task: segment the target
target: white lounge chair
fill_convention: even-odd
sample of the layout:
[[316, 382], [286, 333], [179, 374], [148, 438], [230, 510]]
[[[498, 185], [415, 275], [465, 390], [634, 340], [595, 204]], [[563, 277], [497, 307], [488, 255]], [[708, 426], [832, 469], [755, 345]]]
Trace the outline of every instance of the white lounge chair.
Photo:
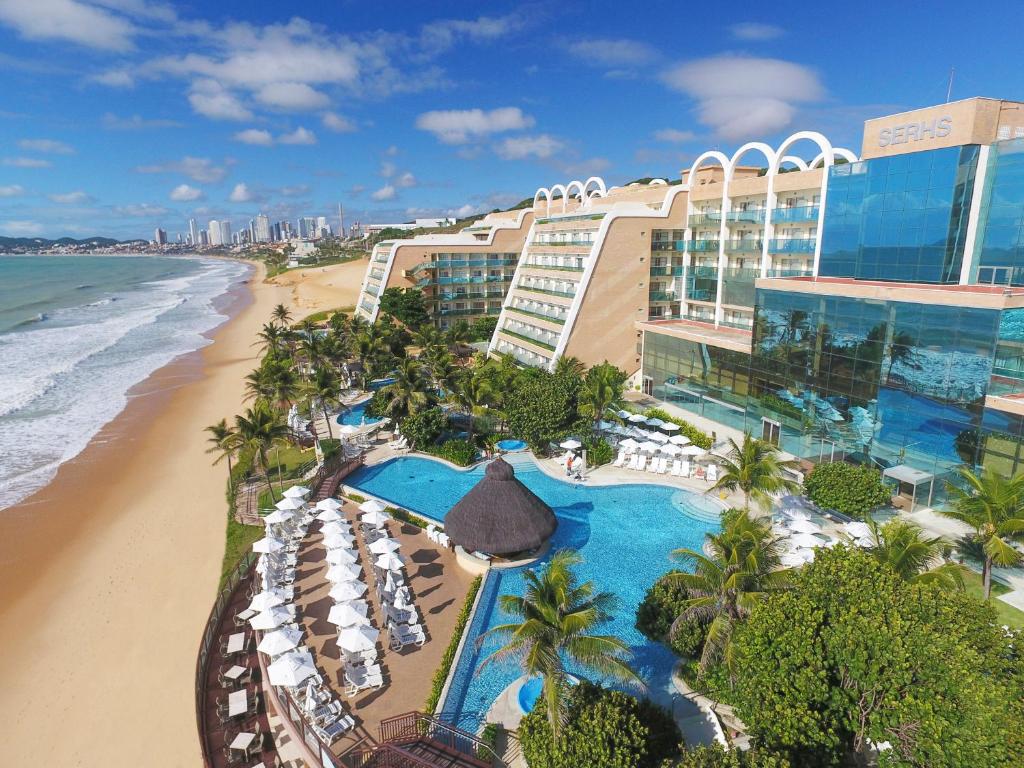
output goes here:
[[674, 460], [671, 471], [672, 476], [681, 476], [682, 470], [682, 465], [681, 461], [677, 459], [678, 460]]
[[707, 467], [706, 478], [709, 483], [713, 483], [717, 482], [718, 478], [718, 468], [716, 464], [712, 464]]
[[663, 458], [660, 460], [659, 471], [660, 474], [668, 474], [670, 467], [670, 460], [667, 458]]
[[625, 451], [620, 451], [617, 457], [613, 463], [613, 466], [618, 467], [622, 467], [626, 461], [627, 455]]
[[436, 540], [439, 545], [445, 548], [450, 548], [450, 539], [447, 534], [439, 531], [436, 536]]
[[641, 457], [637, 454], [630, 455], [628, 466], [627, 468], [631, 470], [639, 470], [639, 461]]
[[658, 471], [660, 460], [656, 457], [651, 457], [650, 461], [647, 467], [647, 472], [649, 473], [656, 474]]
[[681, 463], [681, 477], [690, 477], [691, 471], [691, 463], [687, 460], [683, 460]]
[[417, 623], [411, 624], [400, 624], [390, 623], [391, 646], [393, 650], [397, 650], [407, 645], [414, 644], [419, 647], [425, 644], [426, 638], [422, 626]]

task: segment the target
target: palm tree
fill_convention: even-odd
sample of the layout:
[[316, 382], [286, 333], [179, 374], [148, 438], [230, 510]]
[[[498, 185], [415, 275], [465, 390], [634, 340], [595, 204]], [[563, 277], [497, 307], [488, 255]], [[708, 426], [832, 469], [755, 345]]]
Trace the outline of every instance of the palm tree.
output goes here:
[[437, 356], [428, 362], [428, 366], [433, 385], [442, 393], [443, 398], [450, 398], [457, 390], [464, 374], [463, 369], [454, 364], [447, 350], [443, 346]]
[[262, 351], [270, 356], [279, 357], [283, 354], [287, 346], [287, 330], [273, 323], [266, 323], [262, 328], [258, 335], [258, 339], [256, 345], [261, 347]]
[[880, 563], [891, 568], [904, 580], [917, 583], [934, 583], [946, 589], [963, 589], [963, 568], [957, 564], [943, 562], [943, 553], [950, 545], [941, 537], [927, 537], [921, 525], [898, 518], [893, 518], [880, 527], [870, 517], [867, 522], [870, 528], [873, 544], [867, 551]]
[[610, 409], [620, 410], [625, 406], [622, 397], [622, 379], [618, 370], [610, 366], [602, 366], [598, 368], [591, 368], [584, 380], [584, 385], [580, 391], [578, 399], [581, 414], [590, 416], [594, 421], [596, 430], [598, 423]]
[[501, 595], [498, 600], [502, 610], [520, 620], [493, 627], [477, 641], [481, 644], [490, 637], [500, 638], [505, 644], [481, 662], [478, 672], [490, 663], [511, 659], [519, 661], [525, 674], [543, 678], [542, 696], [553, 735], [557, 736], [564, 719], [564, 705], [569, 679], [566, 660], [578, 667], [591, 669], [601, 675], [621, 682], [642, 686], [640, 679], [629, 665], [630, 652], [627, 644], [615, 636], [588, 634], [609, 620], [616, 598], [609, 592], [596, 592], [593, 582], [579, 582], [573, 568], [582, 562], [581, 556], [574, 550], [562, 550], [555, 553], [543, 571], [527, 570], [525, 574], [525, 591], [523, 595]]
[[331, 369], [323, 367], [316, 367], [309, 381], [303, 387], [304, 394], [310, 398], [312, 408], [318, 404], [328, 429], [328, 437], [333, 439], [328, 407], [338, 404], [339, 383], [337, 375]]
[[404, 358], [395, 369], [394, 374], [395, 381], [386, 387], [385, 391], [389, 397], [386, 407], [388, 414], [398, 422], [425, 407], [429, 401], [427, 390], [428, 383], [423, 374], [422, 365], [416, 360], [409, 358]]
[[486, 408], [492, 401], [492, 391], [489, 383], [486, 378], [478, 374], [470, 374], [462, 377], [451, 394], [451, 398], [466, 411], [468, 418], [468, 438], [472, 443], [474, 435], [474, 417], [484, 414]]
[[570, 356], [562, 356], [557, 360], [553, 371], [555, 375], [570, 375], [581, 376], [585, 370], [585, 366], [578, 358]]
[[292, 318], [292, 316], [289, 309], [280, 303], [273, 308], [272, 315], [273, 319], [283, 326], [286, 326]]
[[227, 461], [229, 480], [232, 473], [232, 459], [238, 449], [238, 434], [227, 425], [226, 419], [222, 419], [218, 422], [203, 429], [211, 435], [208, 440], [211, 446], [206, 452], [219, 454], [213, 462], [214, 466], [226, 457]]
[[797, 468], [798, 464], [795, 460], [782, 459], [778, 448], [767, 442], [752, 437], [750, 433], [745, 433], [741, 446], [729, 437], [730, 448], [729, 455], [722, 460], [722, 472], [718, 480], [710, 490], [725, 489], [731, 491], [740, 490], [744, 497], [744, 510], [749, 513], [752, 498], [761, 507], [768, 507], [771, 502], [770, 495], [782, 491], [795, 492], [799, 487], [796, 482], [785, 477], [784, 470]]
[[707, 635], [699, 663], [701, 675], [722, 658], [733, 673], [731, 641], [734, 630], [766, 593], [787, 588], [789, 584], [789, 571], [780, 568], [781, 543], [771, 533], [769, 520], [751, 518], [748, 512], [743, 511], [728, 520], [720, 534], [708, 534], [704, 552], [685, 548], [673, 551], [670, 556], [694, 567], [692, 573], [674, 573], [669, 577], [685, 588], [689, 596], [682, 611], [673, 624], [672, 633], [684, 622], [695, 621], [707, 627]]
[[951, 501], [951, 509], [937, 510], [942, 514], [965, 523], [974, 529], [974, 535], [984, 551], [983, 576], [985, 599], [990, 600], [992, 572], [992, 567], [1011, 567], [1021, 564], [1024, 558], [1010, 543], [1024, 537], [1024, 475], [1008, 478], [988, 468], [980, 476], [963, 467], [959, 472], [960, 477], [968, 487], [967, 491], [948, 481], [946, 485]]
[[270, 490], [272, 500], [277, 501], [269, 476], [269, 464], [267, 454], [270, 449], [285, 442], [289, 433], [288, 427], [281, 419], [279, 414], [263, 401], [258, 401], [253, 408], [247, 409], [246, 413], [235, 417], [237, 437], [239, 448], [247, 448], [251, 450]]
[[271, 358], [266, 358], [261, 366], [245, 377], [247, 396], [262, 399], [278, 407], [289, 407], [298, 394], [298, 381], [290, 361]]

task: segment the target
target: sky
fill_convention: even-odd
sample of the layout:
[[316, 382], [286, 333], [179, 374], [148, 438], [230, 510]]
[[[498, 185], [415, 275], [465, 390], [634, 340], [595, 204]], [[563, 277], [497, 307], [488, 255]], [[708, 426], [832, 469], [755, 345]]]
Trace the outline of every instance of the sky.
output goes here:
[[610, 185], [641, 177], [675, 177], [707, 148], [731, 152], [750, 139], [776, 144], [794, 130], [820, 130], [835, 144], [859, 151], [864, 119], [944, 102], [953, 67], [953, 99], [979, 95], [1024, 100], [1024, 80], [1016, 63], [1024, 6], [1019, 2], [884, 3], [868, 11], [848, 2], [732, 4], [665, 2], [403, 2], [338, 0], [315, 3], [244, 1], [169, 3], [146, 0], [0, 0], [0, 236], [152, 238], [154, 227], [184, 234], [188, 220], [230, 219], [236, 229], [261, 211], [276, 220], [325, 214], [336, 227], [339, 203], [348, 222], [385, 223], [439, 215], [463, 216], [514, 204], [541, 187], [598, 174]]

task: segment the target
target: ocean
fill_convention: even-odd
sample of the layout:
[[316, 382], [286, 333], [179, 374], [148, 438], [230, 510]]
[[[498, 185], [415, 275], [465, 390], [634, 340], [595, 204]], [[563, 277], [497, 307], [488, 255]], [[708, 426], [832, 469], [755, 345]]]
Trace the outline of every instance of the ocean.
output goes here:
[[252, 273], [248, 265], [215, 259], [144, 256], [0, 256], [0, 510], [13, 505], [50, 482], [60, 465], [82, 452], [92, 437], [126, 407], [128, 390], [177, 356], [205, 347], [211, 341], [203, 335], [226, 319], [216, 300]]

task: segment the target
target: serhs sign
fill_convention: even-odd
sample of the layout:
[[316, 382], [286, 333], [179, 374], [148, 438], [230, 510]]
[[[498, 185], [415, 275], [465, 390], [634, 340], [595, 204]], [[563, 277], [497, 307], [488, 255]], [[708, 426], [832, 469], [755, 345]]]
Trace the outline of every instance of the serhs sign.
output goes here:
[[925, 139], [943, 138], [951, 133], [953, 126], [953, 119], [949, 116], [942, 116], [929, 121], [912, 122], [881, 129], [878, 136], [878, 145], [882, 147], [907, 143], [911, 141], [919, 141]]

